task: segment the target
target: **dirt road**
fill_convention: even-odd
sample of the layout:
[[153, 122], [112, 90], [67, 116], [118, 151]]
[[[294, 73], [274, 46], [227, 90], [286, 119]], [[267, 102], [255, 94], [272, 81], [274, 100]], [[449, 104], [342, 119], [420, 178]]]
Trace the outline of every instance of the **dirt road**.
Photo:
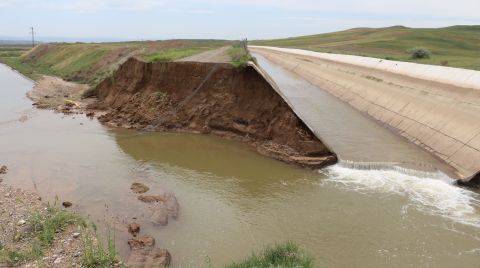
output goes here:
[[[252, 51], [261, 55], [275, 64], [298, 75], [312, 84], [326, 91], [347, 103], [356, 109], [393, 129], [412, 142], [431, 152], [456, 169], [461, 177], [467, 180], [476, 174], [480, 169], [480, 91], [470, 88], [466, 88], [431, 80], [419, 79], [397, 73], [376, 68], [369, 68], [353, 62], [349, 63], [327, 59], [320, 53], [296, 50], [253, 47]], [[424, 66], [417, 64], [416, 68], [420, 69]], [[453, 73], [461, 70], [451, 68]], [[378, 59], [378, 65], [384, 60]]]
[[226, 63], [230, 62], [230, 57], [227, 52], [230, 47], [231, 46], [226, 46], [221, 48], [213, 50], [208, 51], [198, 54], [185, 58], [178, 60], [180, 62], [197, 62], [216, 63]]

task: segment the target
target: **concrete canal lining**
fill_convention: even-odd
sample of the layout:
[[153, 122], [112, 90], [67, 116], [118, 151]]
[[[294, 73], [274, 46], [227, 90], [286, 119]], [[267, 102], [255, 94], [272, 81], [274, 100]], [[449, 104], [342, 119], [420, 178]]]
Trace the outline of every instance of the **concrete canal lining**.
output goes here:
[[384, 124], [417, 145], [429, 151], [457, 170], [459, 177], [466, 181], [474, 177], [480, 169], [480, 72], [453, 68], [391, 61], [355, 56], [320, 53], [301, 50], [264, 47], [251, 47], [252, 51], [261, 55], [273, 63], [301, 77], [313, 85], [326, 91], [363, 113]]

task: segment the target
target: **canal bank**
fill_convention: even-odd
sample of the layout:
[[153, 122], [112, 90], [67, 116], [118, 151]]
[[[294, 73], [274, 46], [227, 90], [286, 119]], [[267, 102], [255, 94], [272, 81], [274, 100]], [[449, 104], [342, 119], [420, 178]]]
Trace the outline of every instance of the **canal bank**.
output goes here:
[[478, 123], [479, 106], [478, 99], [479, 94], [477, 82], [480, 78], [480, 72], [456, 68], [395, 61], [365, 57], [314, 52], [305, 50], [264, 47], [252, 47], [253, 51], [277, 67], [281, 67], [322, 91], [327, 92], [359, 112], [389, 128], [413, 144], [424, 149], [453, 168], [462, 182], [469, 182], [480, 169], [480, 152], [478, 146], [480, 127]]

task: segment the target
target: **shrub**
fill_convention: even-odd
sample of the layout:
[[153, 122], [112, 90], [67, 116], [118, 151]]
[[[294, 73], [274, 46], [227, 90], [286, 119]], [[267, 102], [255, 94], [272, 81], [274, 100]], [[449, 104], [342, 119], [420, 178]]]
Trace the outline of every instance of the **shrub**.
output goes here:
[[247, 65], [249, 61], [255, 61], [255, 58], [250, 55], [249, 52], [239, 45], [235, 45], [228, 50], [228, 56], [229, 54], [231, 60], [230, 63], [236, 67], [243, 68]]
[[412, 48], [408, 50], [407, 49], [407, 54], [408, 53], [411, 55], [412, 59], [428, 59], [431, 57], [431, 53], [428, 49], [424, 48]]

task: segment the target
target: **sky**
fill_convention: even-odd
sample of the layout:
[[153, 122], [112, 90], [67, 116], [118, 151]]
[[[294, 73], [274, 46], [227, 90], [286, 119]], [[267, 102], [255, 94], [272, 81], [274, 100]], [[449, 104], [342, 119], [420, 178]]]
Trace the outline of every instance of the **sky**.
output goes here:
[[480, 0], [332, 0], [328, 1], [316, 0], [190, 0], [183, 1], [157, 0], [0, 0], [0, 37], [14, 39], [27, 39], [29, 35], [29, 27], [33, 26], [38, 39], [62, 39], [70, 41], [99, 40], [151, 40], [189, 38], [236, 39], [244, 38], [255, 39], [264, 39], [323, 33], [358, 27], [382, 27], [400, 25], [411, 27], [441, 27], [455, 25], [480, 25]]

